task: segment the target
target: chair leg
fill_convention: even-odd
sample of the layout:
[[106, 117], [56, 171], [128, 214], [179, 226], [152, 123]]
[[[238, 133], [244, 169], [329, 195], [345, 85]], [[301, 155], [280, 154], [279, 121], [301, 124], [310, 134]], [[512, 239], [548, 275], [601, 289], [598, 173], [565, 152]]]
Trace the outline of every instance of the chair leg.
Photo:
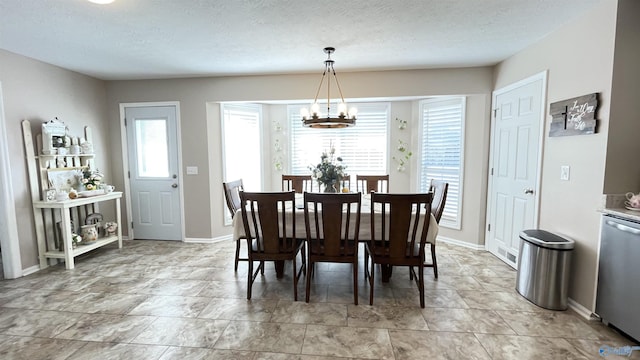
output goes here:
[[420, 304], [421, 308], [425, 308], [425, 299], [424, 294], [425, 296], [424, 279], [424, 267], [425, 266], [422, 265], [418, 266], [419, 273], [418, 275], [419, 279], [418, 284], [420, 296]]
[[353, 278], [354, 296], [354, 304], [358, 306], [358, 267], [357, 258], [352, 265], [353, 269]]
[[294, 293], [294, 301], [297, 301], [297, 297], [298, 291], [297, 287], [298, 283], [298, 274], [296, 264], [296, 256], [294, 256], [292, 260], [293, 269], [293, 273]]
[[237, 272], [239, 263], [240, 249], [240, 240], [236, 240], [236, 244], [235, 261], [235, 265], [234, 269], [236, 273]]
[[250, 258], [248, 261], [248, 274], [247, 293], [247, 299], [250, 300], [252, 295], [253, 274], [253, 262]]
[[375, 272], [375, 264], [371, 258], [371, 264], [369, 277], [370, 291], [370, 305], [373, 305], [374, 294]]
[[432, 262], [434, 270], [434, 273], [435, 279], [438, 279], [438, 272], [436, 256], [436, 248], [435, 244], [431, 244], [431, 250]]
[[312, 276], [314, 272], [314, 268], [315, 264], [313, 262], [309, 261], [308, 265], [308, 271], [306, 275], [306, 295], [305, 300], [308, 304], [310, 300], [310, 296], [311, 276]]

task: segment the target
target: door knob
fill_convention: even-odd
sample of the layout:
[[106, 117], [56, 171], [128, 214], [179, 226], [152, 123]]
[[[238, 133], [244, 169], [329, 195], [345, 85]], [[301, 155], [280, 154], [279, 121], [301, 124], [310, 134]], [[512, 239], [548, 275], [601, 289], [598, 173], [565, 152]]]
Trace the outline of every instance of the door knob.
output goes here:
[[527, 194], [533, 194], [534, 192], [534, 190], [530, 188], [526, 188], [528, 189], [524, 189], [524, 193]]
[[177, 188], [178, 186], [178, 185], [174, 183], [175, 184], [170, 185], [173, 187], [171, 188]]

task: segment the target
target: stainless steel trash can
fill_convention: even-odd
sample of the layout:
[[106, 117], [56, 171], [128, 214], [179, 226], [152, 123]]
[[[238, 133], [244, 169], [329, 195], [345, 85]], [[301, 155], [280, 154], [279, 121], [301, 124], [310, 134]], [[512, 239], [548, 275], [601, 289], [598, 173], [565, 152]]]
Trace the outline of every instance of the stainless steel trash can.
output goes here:
[[567, 310], [569, 277], [571, 258], [575, 242], [571, 240], [543, 230], [524, 230], [520, 234], [519, 264], [517, 274], [516, 291], [533, 303], [544, 308], [554, 310]]

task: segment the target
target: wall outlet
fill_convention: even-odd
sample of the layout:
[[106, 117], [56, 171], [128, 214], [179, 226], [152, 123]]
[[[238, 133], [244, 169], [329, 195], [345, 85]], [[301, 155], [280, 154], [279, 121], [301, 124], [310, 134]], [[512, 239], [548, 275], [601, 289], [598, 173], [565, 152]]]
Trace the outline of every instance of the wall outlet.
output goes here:
[[562, 165], [564, 166], [561, 166], [560, 175], [560, 180], [567, 181], [569, 180], [570, 176], [570, 166], [566, 165]]
[[187, 175], [197, 175], [198, 173], [198, 167], [196, 166], [188, 166], [187, 165], [186, 170]]

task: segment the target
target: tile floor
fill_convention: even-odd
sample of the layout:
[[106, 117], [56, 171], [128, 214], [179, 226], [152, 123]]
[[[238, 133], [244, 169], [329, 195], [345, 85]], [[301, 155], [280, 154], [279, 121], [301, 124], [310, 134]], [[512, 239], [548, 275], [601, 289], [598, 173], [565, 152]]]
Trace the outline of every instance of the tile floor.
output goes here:
[[[599, 323], [586, 321], [571, 311], [555, 312], [536, 307], [514, 292], [516, 272], [488, 253], [439, 243], [440, 278], [435, 282], [431, 268], [426, 270], [426, 309], [420, 309], [418, 294], [405, 269], [396, 268], [390, 283], [376, 285], [374, 306], [368, 306], [368, 288], [360, 271], [359, 306], [352, 305], [351, 265], [318, 264], [310, 304], [304, 303], [304, 280], [300, 285], [300, 299], [294, 303], [290, 265], [283, 279], [278, 280], [270, 263], [264, 276], [256, 281], [251, 302], [246, 300], [246, 263], [242, 263], [237, 274], [233, 270], [234, 242], [207, 244], [149, 241], [126, 241], [123, 250], [112, 246], [94, 251], [79, 258], [73, 271], [58, 265], [20, 279], [0, 281], [0, 359], [318, 359], [598, 359], [600, 346], [618, 347], [635, 344]], [[640, 351], [634, 351], [631, 358], [640, 359]]]

